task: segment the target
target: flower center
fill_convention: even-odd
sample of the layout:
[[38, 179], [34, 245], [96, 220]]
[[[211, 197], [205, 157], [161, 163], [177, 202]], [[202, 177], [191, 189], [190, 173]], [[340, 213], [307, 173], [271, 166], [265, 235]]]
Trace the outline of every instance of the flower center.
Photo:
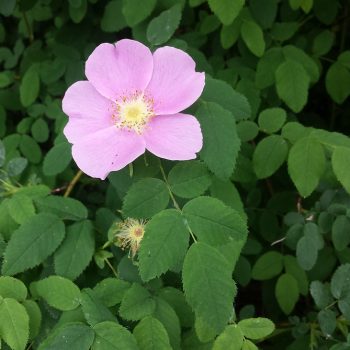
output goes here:
[[139, 134], [142, 134], [151, 118], [154, 116], [153, 103], [152, 99], [139, 92], [135, 92], [135, 93], [127, 96], [123, 96], [115, 101], [115, 111], [113, 115], [113, 120], [116, 126], [121, 129], [125, 129], [130, 131], [134, 131]]

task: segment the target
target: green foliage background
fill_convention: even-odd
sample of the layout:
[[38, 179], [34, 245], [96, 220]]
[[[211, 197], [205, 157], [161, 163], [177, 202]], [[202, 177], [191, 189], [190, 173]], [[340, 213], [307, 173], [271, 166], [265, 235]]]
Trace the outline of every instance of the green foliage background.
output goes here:
[[[319, 350], [350, 350], [350, 141], [349, 137], [350, 89], [350, 2], [346, 0], [49, 0], [0, 0], [0, 268], [0, 349], [34, 349], [44, 350], [177, 349], [252, 350], [256, 349]], [[162, 45], [175, 46], [189, 53], [197, 63], [197, 71], [206, 71], [206, 87], [200, 99], [189, 110], [200, 121], [204, 137], [204, 146], [197, 160], [178, 163], [161, 160], [149, 154], [136, 160], [133, 165], [111, 175], [104, 182], [80, 175], [71, 157], [71, 147], [61, 132], [68, 119], [61, 110], [62, 98], [68, 86], [84, 77], [84, 62], [96, 46], [103, 42], [114, 42], [123, 38], [135, 38], [153, 49]], [[116, 243], [117, 223], [128, 218], [149, 219], [139, 253], [133, 258]]]

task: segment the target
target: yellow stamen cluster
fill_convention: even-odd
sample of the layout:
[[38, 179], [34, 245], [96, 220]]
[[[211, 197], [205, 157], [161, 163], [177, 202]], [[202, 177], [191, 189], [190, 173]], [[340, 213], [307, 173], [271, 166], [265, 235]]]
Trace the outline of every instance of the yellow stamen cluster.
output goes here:
[[153, 104], [154, 106], [153, 100], [140, 92], [136, 91], [136, 92], [132, 94], [127, 96], [123, 96], [115, 101], [113, 117], [114, 122], [117, 127], [121, 129], [125, 129], [130, 131], [134, 131], [139, 134], [143, 133], [147, 125], [150, 120], [154, 115]]
[[119, 231], [116, 235], [117, 240], [119, 245], [123, 250], [130, 249], [130, 252], [133, 258], [139, 249], [141, 241], [144, 235], [145, 229], [145, 220], [138, 220], [129, 218], [124, 221], [118, 224], [118, 231]]

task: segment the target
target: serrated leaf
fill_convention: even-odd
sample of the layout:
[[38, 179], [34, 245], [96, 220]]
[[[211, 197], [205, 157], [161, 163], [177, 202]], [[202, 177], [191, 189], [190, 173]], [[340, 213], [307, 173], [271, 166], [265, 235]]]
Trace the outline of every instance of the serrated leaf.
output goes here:
[[330, 288], [329, 284], [323, 284], [322, 282], [318, 281], [312, 281], [310, 285], [310, 293], [312, 296], [314, 300], [316, 305], [319, 309], [323, 309], [329, 305], [333, 300], [330, 290]]
[[276, 86], [277, 93], [280, 98], [287, 104], [290, 109], [296, 113], [300, 112], [307, 103], [308, 95], [308, 91], [310, 79], [308, 74], [300, 63], [291, 60], [287, 60], [279, 66], [275, 72]]
[[231, 85], [222, 80], [214, 79], [208, 76], [206, 76], [205, 86], [202, 94], [201, 99], [207, 102], [213, 102], [218, 104], [225, 109], [231, 112], [237, 121], [247, 119], [251, 117], [251, 108], [247, 99], [244, 95], [240, 93], [233, 89]]
[[169, 200], [169, 193], [166, 184], [161, 180], [154, 178], [146, 178], [134, 183], [129, 190], [124, 198], [122, 210], [124, 216], [134, 218], [147, 218], [151, 217], [167, 207]]
[[339, 266], [333, 275], [331, 281], [331, 291], [333, 296], [337, 299], [339, 299], [345, 296], [350, 294], [350, 265], [349, 263]]
[[209, 5], [212, 11], [217, 15], [221, 22], [225, 25], [230, 25], [238, 15], [243, 7], [245, 0], [237, 0], [233, 1], [229, 0], [208, 0]]
[[125, 328], [118, 324], [108, 321], [102, 322], [94, 326], [93, 329], [95, 332], [95, 339], [91, 349], [94, 350], [138, 350], [137, 342], [133, 335]]
[[52, 148], [49, 151], [46, 155], [44, 159], [43, 166], [43, 171], [45, 175], [49, 176], [53, 176], [58, 174], [64, 171], [72, 160], [71, 149], [71, 145], [65, 141], [61, 143], [57, 144]]
[[166, 330], [168, 334], [171, 346], [175, 350], [181, 350], [181, 329], [179, 319], [175, 311], [166, 301], [159, 297], [155, 298], [156, 303], [156, 307], [152, 315], [152, 316], [160, 321]]
[[20, 302], [22, 302], [26, 299], [27, 295], [27, 289], [23, 282], [18, 279], [8, 276], [0, 276], [0, 296], [3, 298], [11, 298], [16, 300]]
[[87, 288], [82, 291], [81, 296], [81, 304], [85, 319], [86, 319], [89, 325], [93, 327], [97, 324], [104, 321], [112, 321], [117, 322], [116, 318], [107, 307], [103, 305], [101, 301], [96, 297], [96, 293], [91, 289]]
[[288, 146], [286, 141], [279, 135], [271, 135], [266, 137], [260, 141], [255, 149], [253, 156], [253, 164], [255, 172], [258, 178], [266, 178], [270, 176], [276, 172], [282, 165], [287, 158], [288, 150]]
[[35, 199], [35, 204], [40, 212], [41, 211], [51, 213], [56, 215], [63, 220], [70, 220], [77, 221], [82, 219], [86, 219], [88, 215], [87, 208], [79, 201], [73, 198], [56, 196], [51, 195], [44, 198]]
[[140, 321], [134, 329], [133, 333], [137, 341], [140, 350], [171, 350], [172, 348], [170, 345], [169, 338], [166, 330], [160, 321], [153, 317], [149, 316]]
[[94, 288], [95, 295], [100, 299], [105, 306], [110, 307], [115, 305], [121, 302], [126, 292], [130, 287], [130, 283], [126, 281], [121, 280], [114, 278], [106, 278], [98, 283]]
[[240, 146], [240, 142], [236, 130], [236, 124], [234, 116], [228, 111], [224, 109], [216, 103], [209, 102], [202, 105], [198, 110], [196, 115], [201, 125], [204, 139], [204, 144], [200, 154], [200, 156], [215, 175], [222, 179], [226, 179], [230, 177], [235, 167], [237, 157]]
[[24, 350], [28, 340], [29, 332], [29, 318], [25, 308], [19, 302], [14, 299], [10, 298], [4, 298], [0, 303], [0, 335], [3, 340], [14, 350]]
[[279, 275], [283, 268], [283, 256], [279, 252], [271, 251], [261, 255], [255, 263], [252, 270], [252, 278], [259, 280], [267, 280]]
[[52, 254], [63, 240], [65, 233], [65, 228], [63, 223], [57, 216], [50, 214], [42, 213], [34, 216], [29, 219], [18, 229], [13, 233], [4, 253], [4, 260], [2, 268], [2, 273], [5, 275], [13, 275], [33, 267], [43, 262], [46, 258]]
[[41, 149], [36, 141], [31, 137], [27, 135], [22, 135], [21, 139], [20, 140], [19, 148], [23, 156], [27, 159], [32, 163], [37, 164], [41, 161], [42, 156], [42, 152]]
[[299, 192], [303, 197], [307, 197], [315, 190], [324, 171], [326, 161], [323, 146], [315, 139], [311, 137], [303, 137], [296, 142], [291, 148], [288, 159], [288, 167], [289, 173], [295, 185]]
[[63, 311], [67, 311], [72, 310], [78, 307], [80, 303], [81, 298], [81, 294], [79, 288], [71, 281], [65, 278], [58, 276], [51, 276], [31, 284], [31, 290], [36, 294], [41, 297], [51, 306], [59, 310]]
[[258, 57], [262, 57], [264, 53], [265, 49], [265, 42], [263, 32], [261, 28], [257, 23], [252, 20], [243, 20], [243, 23], [241, 29], [241, 35], [243, 40], [249, 49], [254, 55]]
[[266, 318], [259, 317], [257, 318], [251, 318], [242, 320], [238, 323], [238, 327], [243, 331], [244, 336], [250, 339], [260, 339], [265, 337], [272, 333], [275, 329], [275, 327], [274, 323], [270, 320]]
[[57, 349], [84, 350], [89, 350], [94, 340], [94, 333], [92, 329], [86, 325], [82, 323], [67, 323], [63, 325], [57, 329], [46, 339], [39, 346], [38, 350], [53, 350]]
[[147, 38], [150, 43], [154, 45], [159, 45], [163, 44], [169, 40], [173, 35], [175, 31], [179, 26], [182, 14], [182, 4], [176, 4], [167, 10], [163, 11], [160, 15], [152, 19], [148, 25], [147, 30]]
[[277, 281], [275, 289], [275, 294], [279, 305], [284, 313], [288, 315], [294, 310], [295, 305], [299, 298], [299, 293], [298, 284], [296, 280], [291, 274], [285, 273], [280, 276]]
[[198, 161], [188, 161], [179, 163], [172, 168], [168, 175], [168, 181], [172, 192], [176, 195], [183, 198], [192, 198], [197, 197], [201, 195], [207, 190], [211, 183], [211, 178], [209, 173], [205, 165]]
[[119, 309], [119, 313], [123, 318], [127, 320], [131, 320], [135, 321], [152, 314], [155, 308], [156, 304], [154, 300], [148, 290], [137, 283], [134, 283], [126, 292], [124, 296]]
[[161, 212], [156, 215], [147, 223], [145, 233], [140, 246], [139, 255], [139, 268], [141, 277], [145, 282], [159, 276], [178, 264], [181, 263], [186, 253], [189, 241], [189, 233], [184, 223], [183, 218], [177, 210], [173, 209], [169, 209]]
[[35, 210], [32, 199], [30, 197], [20, 194], [15, 194], [9, 201], [8, 203], [8, 207], [9, 213], [16, 223], [20, 224], [24, 223], [27, 219], [31, 217], [35, 214]]
[[24, 306], [29, 317], [29, 339], [32, 340], [39, 334], [41, 323], [42, 318], [41, 311], [38, 305], [35, 301], [31, 300], [26, 300], [23, 302], [23, 306]]
[[83, 272], [90, 262], [93, 256], [95, 248], [95, 242], [93, 228], [91, 222], [87, 220], [83, 220], [68, 227], [66, 237], [54, 256], [54, 265], [56, 274], [74, 280]]
[[281, 129], [285, 122], [287, 118], [287, 115], [284, 109], [278, 107], [274, 107], [272, 108], [268, 108], [264, 110], [259, 114], [258, 121], [260, 129], [265, 132], [270, 133], [274, 133]]
[[147, 18], [152, 12], [156, 4], [157, 0], [145, 0], [141, 3], [137, 0], [123, 0], [123, 5], [122, 12], [128, 25], [132, 28]]
[[194, 310], [197, 316], [206, 320], [206, 323], [218, 333], [223, 330], [232, 313], [232, 305], [236, 292], [236, 288], [231, 276], [231, 268], [225, 258], [214, 248], [204, 243], [193, 243], [185, 258], [182, 275], [185, 294], [187, 300]]
[[335, 175], [338, 180], [348, 193], [350, 193], [350, 180], [349, 176], [350, 166], [350, 149], [346, 147], [336, 147], [333, 152], [332, 157], [332, 167]]
[[225, 328], [225, 329], [216, 339], [213, 346], [213, 350], [241, 350], [243, 343], [244, 338], [241, 329], [236, 325], [230, 325]]
[[20, 100], [23, 106], [26, 107], [30, 106], [36, 99], [38, 97], [39, 93], [40, 85], [40, 81], [37, 68], [34, 64], [26, 71], [22, 79], [19, 90], [20, 94]]
[[222, 245], [234, 241], [236, 244], [245, 242], [247, 234], [247, 228], [245, 223], [240, 214], [233, 209], [223, 204], [221, 201], [211, 197], [199, 197], [187, 202], [183, 209], [183, 213], [188, 221], [190, 227], [193, 231], [200, 241], [216, 246]]

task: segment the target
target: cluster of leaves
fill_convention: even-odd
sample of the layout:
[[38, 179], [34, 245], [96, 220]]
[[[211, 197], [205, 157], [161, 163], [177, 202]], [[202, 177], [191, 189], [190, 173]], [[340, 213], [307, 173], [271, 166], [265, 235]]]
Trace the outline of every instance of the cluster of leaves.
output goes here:
[[[68, 0], [0, 0], [0, 168], [0, 348], [5, 349], [77, 349], [81, 350], [138, 349], [230, 349], [350, 350], [350, 139], [345, 134], [349, 131], [350, 57], [348, 28], [350, 5], [349, 0]], [[206, 71], [205, 91], [190, 111], [200, 121], [205, 143], [197, 160], [176, 163], [162, 160], [147, 154], [123, 170], [113, 173], [103, 182], [80, 175], [71, 157], [71, 147], [61, 132], [67, 120], [61, 108], [62, 96], [71, 83], [84, 79], [84, 61], [100, 42], [112, 42], [125, 37], [134, 38], [153, 48], [166, 44], [186, 50], [196, 62], [198, 71]], [[116, 244], [117, 223], [128, 218], [147, 220], [145, 234], [135, 258]]]

